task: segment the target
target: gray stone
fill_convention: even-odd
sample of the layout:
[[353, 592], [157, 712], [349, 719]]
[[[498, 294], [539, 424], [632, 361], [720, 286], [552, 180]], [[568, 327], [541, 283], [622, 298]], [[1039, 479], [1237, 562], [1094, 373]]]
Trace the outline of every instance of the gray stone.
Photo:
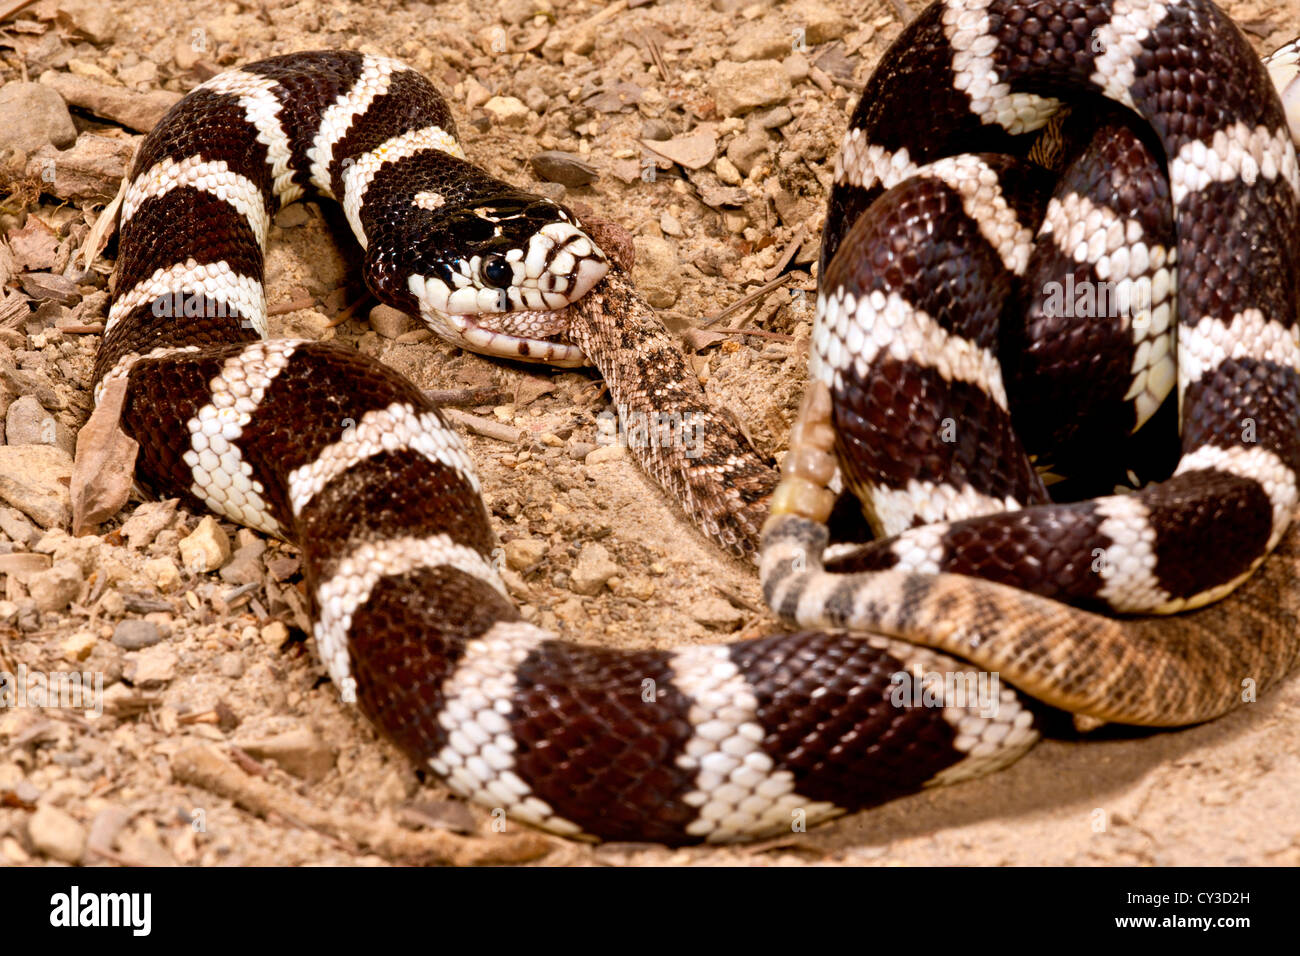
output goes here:
[[767, 157], [769, 145], [769, 135], [760, 128], [752, 128], [733, 139], [727, 150], [727, 157], [742, 174], [748, 176], [758, 162]]
[[640, 134], [641, 138], [653, 141], [659, 141], [671, 139], [674, 133], [671, 128], [664, 120], [657, 118], [649, 118], [643, 124]]
[[230, 562], [220, 569], [219, 574], [223, 581], [236, 585], [250, 584], [260, 582], [264, 575], [262, 556], [266, 549], [266, 544], [260, 541], [253, 545], [247, 545], [236, 550]]
[[163, 638], [160, 630], [154, 622], [145, 620], [129, 619], [120, 621], [115, 627], [112, 638], [113, 643], [127, 650], [138, 650], [158, 644]]
[[553, 102], [553, 98], [538, 86], [531, 86], [524, 92], [524, 103], [533, 112], [539, 115], [544, 114]]

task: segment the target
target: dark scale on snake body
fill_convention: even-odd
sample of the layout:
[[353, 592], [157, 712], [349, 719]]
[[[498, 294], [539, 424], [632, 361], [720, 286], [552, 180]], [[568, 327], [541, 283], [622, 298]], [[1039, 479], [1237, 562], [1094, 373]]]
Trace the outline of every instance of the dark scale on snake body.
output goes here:
[[[300, 546], [317, 648], [334, 682], [416, 762], [468, 799], [556, 833], [591, 839], [722, 842], [777, 835], [929, 786], [967, 779], [1011, 763], [1037, 739], [1035, 710], [1050, 705], [1095, 720], [1157, 725], [1205, 721], [1236, 705], [1241, 674], [1265, 687], [1287, 673], [1297, 653], [1296, 534], [1288, 528], [1297, 498], [1296, 159], [1277, 92], [1240, 32], [1210, 2], [1020, 3], [957, 0], [928, 7], [885, 55], [854, 114], [839, 157], [827, 218], [809, 398], [791, 441], [783, 482], [707, 399], [678, 351], [602, 246], [601, 232], [558, 205], [495, 179], [465, 157], [446, 103], [422, 76], [392, 59], [346, 52], [293, 53], [218, 75], [189, 94], [144, 141], [123, 200], [116, 290], [96, 368], [97, 396], [125, 387], [119, 426], [141, 444], [135, 473], [143, 486]], [[637, 413], [699, 416], [703, 450], [651, 444], [632, 452], [704, 532], [738, 557], [755, 557], [770, 504], [760, 568], [771, 607], [801, 632], [719, 645], [634, 653], [572, 645], [520, 619], [490, 558], [495, 542], [472, 462], [454, 431], [413, 385], [380, 363], [333, 344], [266, 338], [263, 256], [270, 215], [309, 192], [338, 200], [364, 253], [365, 282], [380, 300], [417, 315], [447, 342], [490, 355], [599, 368], [617, 403]], [[1175, 474], [1133, 493], [1053, 504], [1044, 471], [1082, 467], [1158, 423], [1173, 402], [1183, 437]], [[880, 540], [822, 565], [836, 469]], [[1046, 292], [1102, 281], [1121, 295], [1121, 322], [1076, 314]], [[1102, 120], [1067, 104], [1087, 94], [1120, 104]]]

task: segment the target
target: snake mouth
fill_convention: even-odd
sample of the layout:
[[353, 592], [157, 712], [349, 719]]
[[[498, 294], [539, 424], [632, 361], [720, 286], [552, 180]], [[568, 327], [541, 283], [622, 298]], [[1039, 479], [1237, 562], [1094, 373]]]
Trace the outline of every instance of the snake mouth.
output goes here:
[[449, 342], [487, 356], [540, 363], [569, 368], [591, 364], [580, 348], [560, 340], [567, 332], [569, 321], [568, 311], [566, 307], [557, 310], [478, 315], [439, 314], [436, 327], [429, 315], [424, 317], [436, 333]]
[[[444, 263], [434, 275], [410, 275], [407, 285], [419, 304], [420, 316], [431, 330], [450, 343], [484, 355], [568, 367], [591, 364], [581, 350], [567, 340], [572, 307], [606, 276], [611, 262], [590, 237], [570, 221], [548, 223], [531, 236], [525, 246], [484, 258], [478, 254], [451, 265]], [[488, 276], [504, 284], [498, 286], [484, 284]]]
[[[608, 272], [611, 263], [595, 243], [576, 225], [566, 221], [547, 224], [532, 235], [525, 246], [485, 258], [476, 254], [451, 266], [444, 262], [433, 275], [410, 275], [407, 286], [418, 302], [420, 316], [431, 330], [452, 344], [485, 355], [573, 368], [590, 364], [580, 348], [566, 341], [570, 318], [569, 308], [600, 282]], [[505, 284], [498, 286], [485, 284], [487, 275]]]

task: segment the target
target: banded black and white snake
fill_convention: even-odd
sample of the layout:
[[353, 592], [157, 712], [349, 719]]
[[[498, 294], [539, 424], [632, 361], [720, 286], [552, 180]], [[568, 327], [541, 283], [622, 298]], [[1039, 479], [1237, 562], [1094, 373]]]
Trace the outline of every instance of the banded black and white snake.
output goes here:
[[[1297, 654], [1296, 540], [1288, 530], [1299, 468], [1296, 317], [1297, 166], [1278, 96], [1238, 30], [1211, 3], [950, 2], [933, 5], [901, 35], [868, 86], [844, 144], [826, 227], [811, 390], [764, 535], [762, 575], [773, 609], [806, 630], [723, 645], [631, 653], [573, 645], [519, 619], [489, 558], [494, 540], [471, 463], [456, 435], [413, 385], [381, 364], [338, 346], [295, 340], [266, 340], [261, 258], [270, 214], [310, 189], [339, 200], [365, 253], [366, 282], [379, 299], [418, 315], [443, 338], [487, 354], [599, 367], [620, 403], [711, 416], [696, 381], [592, 235], [564, 208], [494, 180], [463, 158], [448, 108], [423, 77], [393, 61], [347, 52], [289, 54], [213, 78], [180, 102], [144, 141], [123, 207], [116, 291], [95, 374], [98, 389], [124, 379], [119, 425], [141, 444], [136, 476], [147, 488], [299, 544], [312, 601], [316, 644], [331, 676], [400, 747], [466, 797], [562, 835], [683, 843], [762, 837], [1005, 765], [1035, 741], [1034, 713], [1007, 687], [984, 701], [938, 688], [932, 707], [896, 704], [898, 675], [990, 670], [1043, 701], [1092, 718], [1161, 725], [1206, 720], [1234, 706], [1244, 677], [1264, 687], [1287, 672]], [[1144, 423], [1172, 387], [1172, 267], [1176, 259], [1181, 456], [1175, 477], [1128, 495], [1053, 506], [1025, 448], [1049, 459], [1051, 441], [1095, 448]], [[1060, 314], [1030, 295], [1023, 327], [1004, 317], [1003, 300], [1024, 296], [1030, 267], [1152, 287], [1142, 322], [1081, 323], [1073, 348], [1129, 349], [1104, 370], [1065, 373], [1097, 387], [1091, 410], [1060, 423], [1026, 412], [1063, 387], [1039, 377], [1060, 361]], [[708, 532], [738, 555], [752, 553], [774, 477], [722, 417], [711, 417], [703, 457], [657, 447], [633, 450]], [[834, 447], [882, 542], [843, 558], [846, 575], [822, 571]], [[1053, 119], [1060, 98], [1092, 90], [1138, 112], [1155, 136], [1109, 114], [1102, 144]], [[1215, 601], [1174, 618], [1121, 620], [1060, 602], [1164, 613]], [[1055, 197], [1041, 192], [1044, 165], [1065, 168]], [[180, 296], [202, 305], [180, 317], [156, 306]], [[968, 665], [893, 637], [953, 651]], [[955, 146], [981, 154], [941, 160]]]

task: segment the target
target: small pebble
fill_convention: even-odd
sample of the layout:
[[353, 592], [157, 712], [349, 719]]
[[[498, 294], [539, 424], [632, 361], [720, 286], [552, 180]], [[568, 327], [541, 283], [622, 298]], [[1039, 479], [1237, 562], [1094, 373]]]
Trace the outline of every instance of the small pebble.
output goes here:
[[177, 654], [168, 645], [144, 648], [137, 653], [134, 660], [129, 660], [123, 674], [138, 688], [160, 687], [174, 678], [178, 660]]
[[94, 649], [97, 642], [96, 636], [88, 631], [79, 631], [60, 641], [60, 647], [66, 660], [79, 662], [87, 659]]
[[85, 849], [86, 835], [84, 827], [64, 810], [42, 803], [27, 821], [28, 835], [35, 850], [42, 855], [70, 864], [79, 862]]
[[38, 609], [43, 612], [56, 612], [66, 610], [79, 593], [84, 582], [82, 571], [76, 563], [69, 561], [62, 561], [48, 569], [31, 575], [28, 582], [29, 592]]
[[164, 557], [147, 560], [141, 569], [145, 575], [161, 593], [173, 590], [179, 586], [181, 582], [180, 571], [172, 559]]
[[276, 647], [283, 644], [289, 637], [289, 631], [285, 624], [279, 621], [273, 621], [261, 628], [260, 635], [261, 639], [264, 643]]
[[222, 676], [233, 679], [241, 678], [245, 670], [242, 656], [234, 651], [222, 655], [218, 663], [218, 669]]
[[487, 101], [482, 108], [492, 116], [494, 122], [498, 125], [510, 128], [519, 128], [525, 125], [533, 114], [525, 104], [517, 98], [512, 96], [494, 96]]
[[158, 644], [163, 638], [158, 626], [152, 621], [133, 619], [119, 621], [114, 628], [112, 640], [114, 644], [127, 650], [138, 650]]
[[334, 766], [335, 756], [331, 748], [314, 731], [304, 727], [288, 731], [266, 738], [237, 741], [239, 747], [255, 758], [273, 760], [285, 771], [308, 781], [318, 781], [327, 775]]
[[369, 315], [370, 326], [383, 337], [389, 339], [395, 339], [404, 334], [413, 330], [417, 327], [417, 322], [408, 314], [390, 306], [381, 304], [372, 309]]
[[594, 465], [623, 458], [627, 454], [624, 445], [617, 443], [597, 447], [587, 454], [584, 460], [586, 465]]
[[179, 547], [183, 565], [197, 574], [217, 570], [231, 557], [231, 549], [229, 537], [213, 516], [209, 515], [203, 518], [192, 533], [180, 541]]
[[175, 498], [166, 500], [141, 504], [123, 524], [121, 530], [122, 536], [127, 539], [129, 546], [134, 549], [140, 549], [153, 542], [157, 535], [175, 518], [177, 502]]
[[744, 614], [721, 597], [709, 596], [694, 602], [689, 610], [691, 617], [704, 626], [716, 630], [731, 631], [739, 627], [744, 622]]
[[582, 548], [571, 574], [569, 585], [571, 590], [578, 594], [590, 596], [598, 593], [620, 570], [606, 549], [598, 543], [589, 543]]
[[526, 571], [536, 566], [544, 557], [548, 549], [547, 543], [541, 540], [528, 538], [521, 538], [506, 542], [504, 548], [507, 565], [512, 569], [518, 571]]

